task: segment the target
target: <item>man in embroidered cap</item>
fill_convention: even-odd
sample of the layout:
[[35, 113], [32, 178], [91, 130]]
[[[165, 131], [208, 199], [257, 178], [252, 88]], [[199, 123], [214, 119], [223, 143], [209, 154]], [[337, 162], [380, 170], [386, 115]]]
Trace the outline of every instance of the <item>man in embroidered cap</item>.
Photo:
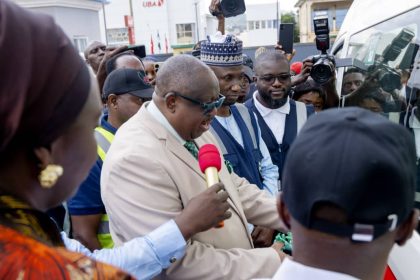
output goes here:
[[[225, 159], [229, 161], [235, 173], [264, 190], [271, 196], [275, 197], [278, 192], [278, 169], [272, 162], [267, 148], [263, 140], [254, 114], [243, 105], [237, 102], [242, 93], [242, 89], [245, 85], [246, 76], [243, 66], [242, 42], [231, 35], [224, 36], [218, 33], [215, 36], [209, 37], [207, 41], [202, 42], [201, 47], [201, 60], [209, 66], [215, 74], [218, 80], [221, 94], [225, 96], [225, 100], [217, 112], [216, 118], [212, 122], [210, 130], [219, 142]], [[255, 246], [260, 247], [267, 247], [271, 245], [273, 237], [274, 231], [270, 229], [264, 229], [257, 227], [252, 234]], [[251, 225], [250, 230], [254, 229]]]

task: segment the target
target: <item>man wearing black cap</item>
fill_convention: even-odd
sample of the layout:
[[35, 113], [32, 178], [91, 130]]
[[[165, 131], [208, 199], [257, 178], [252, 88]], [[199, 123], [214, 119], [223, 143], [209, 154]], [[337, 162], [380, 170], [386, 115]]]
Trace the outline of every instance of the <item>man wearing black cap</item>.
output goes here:
[[[414, 208], [414, 196], [416, 177], [416, 162], [414, 141], [412, 135], [402, 126], [395, 124], [380, 116], [360, 108], [330, 109], [310, 118], [291, 147], [284, 169], [283, 191], [278, 204], [279, 214], [293, 233], [293, 260], [286, 260], [272, 279], [382, 279], [387, 265], [388, 256], [394, 244], [403, 245], [411, 236], [418, 220], [419, 210]], [[327, 168], [330, 176], [319, 177]]]
[[100, 176], [103, 161], [118, 128], [139, 110], [144, 102], [151, 100], [153, 93], [153, 88], [148, 84], [145, 72], [132, 69], [126, 68], [112, 71], [105, 81], [103, 92], [103, 99], [107, 103], [108, 113], [102, 117], [100, 126], [95, 129], [96, 138], [98, 145], [98, 160], [91, 170], [89, 176], [81, 186], [76, 194], [68, 203], [69, 212], [71, 216], [73, 236], [80, 241], [91, 250], [103, 248], [112, 248], [113, 244], [107, 224], [108, 220], [100, 193]]

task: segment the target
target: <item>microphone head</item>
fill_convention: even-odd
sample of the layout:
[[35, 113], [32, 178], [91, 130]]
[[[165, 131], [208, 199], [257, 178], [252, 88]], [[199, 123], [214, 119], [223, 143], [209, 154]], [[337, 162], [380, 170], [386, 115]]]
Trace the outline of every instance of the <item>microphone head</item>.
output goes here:
[[199, 150], [198, 156], [198, 160], [201, 171], [204, 173], [206, 169], [210, 167], [215, 167], [219, 172], [221, 168], [221, 157], [219, 152], [216, 146], [212, 144], [207, 144], [202, 146]]

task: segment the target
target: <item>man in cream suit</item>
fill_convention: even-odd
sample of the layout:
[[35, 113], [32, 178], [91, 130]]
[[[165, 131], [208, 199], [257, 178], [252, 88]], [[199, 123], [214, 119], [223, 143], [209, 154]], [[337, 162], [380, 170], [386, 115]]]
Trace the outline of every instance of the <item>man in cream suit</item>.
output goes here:
[[[101, 193], [110, 221], [110, 228], [113, 240], [118, 245], [140, 235], [145, 235], [162, 224], [179, 214], [192, 198], [207, 189], [205, 178], [199, 168], [197, 160], [193, 155], [202, 145], [210, 143], [217, 146], [217, 142], [208, 130], [218, 108], [222, 104], [224, 97], [219, 95], [218, 81], [211, 69], [193, 56], [179, 55], [168, 59], [158, 73], [153, 101], [144, 105], [140, 111], [122, 126], [118, 131], [104, 163], [101, 181]], [[284, 255], [276, 248], [253, 249], [252, 240], [247, 230], [247, 222], [280, 230], [285, 228], [276, 211], [276, 201], [245, 180], [232, 173], [223, 165], [219, 177], [229, 195], [231, 218], [225, 221], [224, 227], [212, 229], [195, 235], [188, 242], [185, 258], [172, 260], [174, 264], [160, 275], [160, 279], [249, 279], [257, 277], [271, 277], [277, 269]]]

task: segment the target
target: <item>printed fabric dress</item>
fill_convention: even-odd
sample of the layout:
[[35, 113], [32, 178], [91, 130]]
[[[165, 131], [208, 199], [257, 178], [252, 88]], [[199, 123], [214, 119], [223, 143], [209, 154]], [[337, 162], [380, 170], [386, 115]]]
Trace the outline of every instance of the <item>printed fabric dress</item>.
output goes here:
[[71, 280], [76, 279], [134, 279], [128, 274], [109, 265], [104, 264], [91, 259], [81, 254], [68, 251], [64, 246], [57, 228], [53, 221], [46, 214], [32, 208], [26, 204], [10, 196], [0, 195], [0, 279], [67, 279]]

